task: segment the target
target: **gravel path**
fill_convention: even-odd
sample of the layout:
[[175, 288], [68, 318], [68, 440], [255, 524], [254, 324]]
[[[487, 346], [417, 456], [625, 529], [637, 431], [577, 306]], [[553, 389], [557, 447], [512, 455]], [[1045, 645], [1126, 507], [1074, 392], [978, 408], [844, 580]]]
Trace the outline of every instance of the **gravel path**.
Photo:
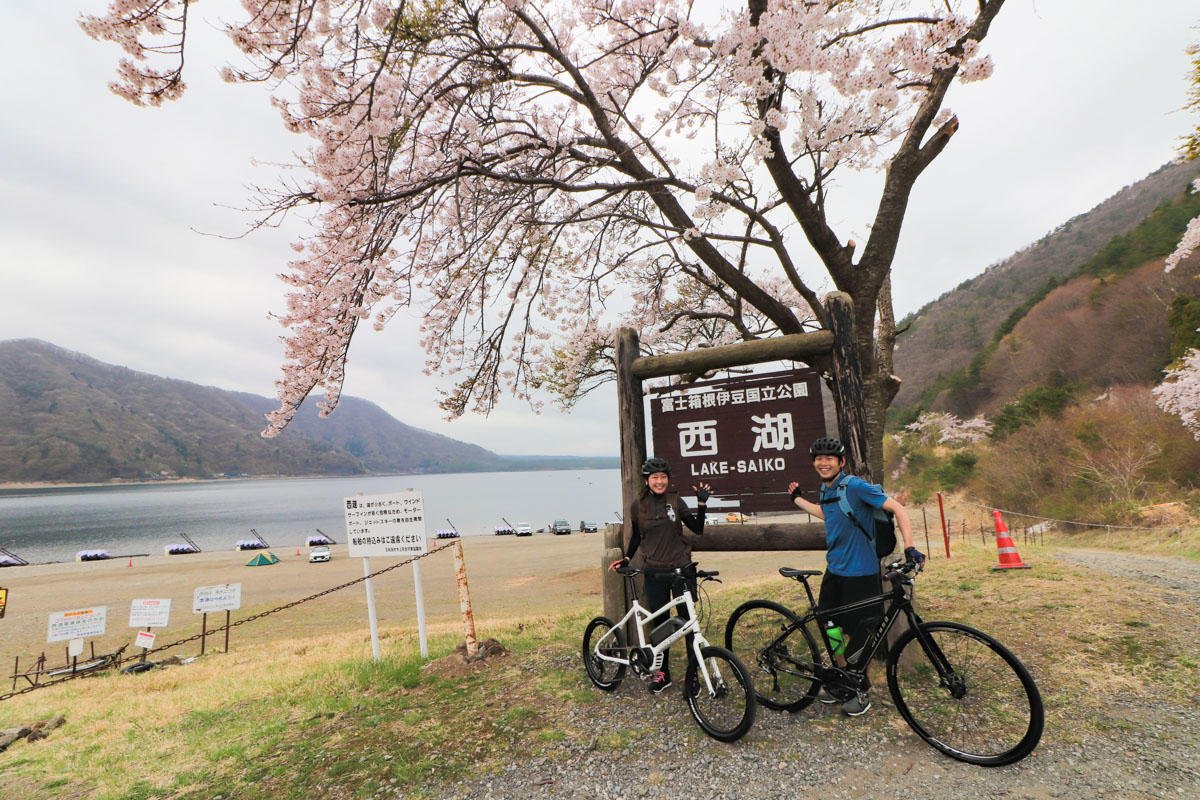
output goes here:
[[[751, 800], [755, 798], [806, 797], [891, 800], [896, 797], [989, 798], [1124, 798], [1200, 798], [1200, 713], [1194, 705], [1167, 704], [1153, 697], [1114, 697], [1115, 717], [1129, 722], [1078, 743], [1062, 743], [1047, 735], [1033, 755], [1015, 765], [991, 769], [973, 767], [942, 756], [913, 735], [891, 705], [880, 671], [875, 676], [874, 707], [865, 717], [850, 719], [819, 703], [795, 715], [760, 709], [756, 725], [743, 741], [730, 745], [710, 740], [694, 725], [677, 684], [659, 697], [650, 696], [644, 684], [631, 674], [617, 691], [591, 704], [565, 706], [559, 729], [590, 729], [589, 742], [556, 745], [546, 756], [524, 757], [517, 752], [503, 771], [447, 786], [425, 787], [429, 797], [484, 798], [653, 798], [657, 800]], [[1144, 557], [1101, 551], [1072, 551], [1056, 554], [1067, 562], [1130, 580], [1137, 591], [1153, 591], [1180, 605], [1180, 623], [1191, 632], [1197, 628], [1196, 602], [1200, 597], [1200, 565], [1179, 559]], [[561, 667], [580, 668], [577, 657], [563, 655]]]

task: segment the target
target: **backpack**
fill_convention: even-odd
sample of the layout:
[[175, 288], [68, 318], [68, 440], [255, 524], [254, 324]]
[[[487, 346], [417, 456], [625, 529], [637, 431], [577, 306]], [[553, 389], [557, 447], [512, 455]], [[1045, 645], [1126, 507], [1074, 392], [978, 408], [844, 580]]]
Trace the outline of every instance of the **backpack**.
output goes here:
[[883, 558], [893, 553], [896, 547], [895, 522], [893, 514], [882, 509], [873, 509], [872, 517], [873, 529], [873, 535], [864, 528], [855, 517], [847, 498], [847, 485], [851, 476], [845, 475], [838, 483], [836, 487], [836, 499], [822, 500], [823, 504], [836, 502], [843, 513], [850, 521], [856, 527], [873, 542], [877, 558]]

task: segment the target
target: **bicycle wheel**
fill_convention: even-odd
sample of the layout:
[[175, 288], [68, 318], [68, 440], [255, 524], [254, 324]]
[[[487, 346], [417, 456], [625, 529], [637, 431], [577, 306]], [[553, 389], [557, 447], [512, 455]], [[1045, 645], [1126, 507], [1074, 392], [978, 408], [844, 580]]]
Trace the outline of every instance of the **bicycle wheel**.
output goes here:
[[689, 659], [684, 688], [689, 709], [699, 725], [707, 734], [720, 741], [731, 742], [743, 737], [753, 724], [756, 712], [753, 684], [746, 669], [733, 653], [722, 647], [709, 646], [700, 650], [708, 673], [708, 682], [701, 672], [699, 662]]
[[779, 710], [797, 711], [809, 705], [817, 695], [821, 684], [817, 677], [821, 656], [813, 636], [794, 613], [778, 603], [765, 600], [754, 600], [743, 604], [734, 611], [726, 626], [725, 641], [727, 648], [754, 672], [756, 699], [766, 707]]
[[614, 627], [614, 623], [608, 618], [602, 616], [593, 619], [586, 627], [582, 645], [582, 655], [587, 674], [595, 686], [605, 691], [612, 691], [619, 685], [625, 675], [626, 665], [602, 659], [597, 656], [596, 649], [597, 642], [611, 631], [613, 635], [607, 639], [601, 647], [600, 652], [622, 658], [628, 657], [624, 636], [621, 630]]
[[968, 626], [949, 622], [922, 623], [921, 627], [943, 657], [950, 673], [943, 679], [931, 658], [912, 629], [905, 632], [890, 651], [887, 665], [888, 687], [899, 712], [916, 733], [933, 747], [955, 759], [982, 766], [1000, 766], [1013, 763], [1027, 756], [1039, 742], [1044, 726], [1044, 707], [1038, 688], [1025, 666], [1007, 649], [991, 637]]

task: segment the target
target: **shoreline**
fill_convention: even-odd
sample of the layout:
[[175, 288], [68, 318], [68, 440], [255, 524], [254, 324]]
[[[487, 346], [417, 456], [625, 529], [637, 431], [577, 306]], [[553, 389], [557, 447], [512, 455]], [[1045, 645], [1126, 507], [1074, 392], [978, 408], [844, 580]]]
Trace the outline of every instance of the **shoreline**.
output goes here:
[[[319, 474], [285, 475], [278, 474], [242, 475], [234, 477], [186, 477], [155, 479], [126, 479], [116, 478], [103, 481], [0, 481], [0, 495], [8, 491], [52, 489], [100, 488], [124, 486], [174, 485], [183, 484], [249, 481], [333, 479], [424, 476], [441, 475], [467, 475], [522, 472], [563, 472], [619, 469], [619, 467], [578, 467], [516, 469], [498, 470], [494, 469], [453, 472], [377, 472], [346, 474]], [[546, 458], [557, 458], [560, 456], [549, 456]]]
[[199, 478], [141, 479], [111, 479], [107, 481], [85, 482], [60, 482], [40, 481], [36, 482], [0, 481], [0, 492], [8, 490], [43, 489], [66, 489], [122, 486], [165, 485], [228, 482], [244, 480], [266, 480], [274, 478], [303, 477], [329, 477], [327, 476], [248, 476], [241, 477]]

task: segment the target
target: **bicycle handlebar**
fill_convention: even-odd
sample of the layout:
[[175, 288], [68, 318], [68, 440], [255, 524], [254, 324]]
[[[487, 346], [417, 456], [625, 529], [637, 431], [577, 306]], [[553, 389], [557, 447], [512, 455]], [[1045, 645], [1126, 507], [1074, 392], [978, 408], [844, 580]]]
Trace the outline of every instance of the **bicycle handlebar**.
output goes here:
[[[686, 566], [671, 568], [653, 568], [622, 566], [617, 566], [616, 562], [609, 568], [617, 573], [627, 577], [631, 577], [638, 574], [657, 575], [674, 574], [678, 577], [684, 577], [687, 569], [698, 567], [697, 563], [693, 562]], [[719, 571], [707, 571], [695, 569], [696, 578], [704, 580], [714, 580], [721, 582], [717, 578]]]
[[886, 578], [895, 585], [900, 584], [909, 585], [913, 584], [916, 575], [922, 571], [923, 565], [910, 560], [906, 560], [902, 561], [898, 560], [887, 565], [887, 569]]

